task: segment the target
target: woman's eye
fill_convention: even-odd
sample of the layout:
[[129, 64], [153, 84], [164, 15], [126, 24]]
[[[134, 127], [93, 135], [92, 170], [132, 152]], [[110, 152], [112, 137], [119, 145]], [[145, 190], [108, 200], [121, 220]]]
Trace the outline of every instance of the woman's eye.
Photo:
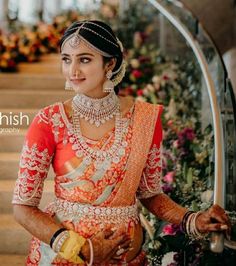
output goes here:
[[61, 61], [63, 61], [67, 64], [70, 63], [70, 59], [65, 57], [61, 59], [63, 60]]
[[88, 63], [92, 60], [89, 58], [80, 58], [80, 62], [84, 63]]

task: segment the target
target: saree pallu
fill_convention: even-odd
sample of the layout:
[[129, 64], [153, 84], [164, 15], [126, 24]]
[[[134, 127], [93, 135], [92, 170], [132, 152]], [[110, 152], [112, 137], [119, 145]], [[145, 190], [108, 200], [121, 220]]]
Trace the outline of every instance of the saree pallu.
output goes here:
[[[62, 103], [57, 103], [40, 111], [32, 123], [27, 134], [21, 157], [19, 173], [15, 188], [13, 204], [23, 204], [31, 206], [38, 206], [42, 195], [44, 181], [51, 163], [56, 174], [55, 179], [55, 201], [48, 205], [45, 212], [65, 227], [74, 231], [87, 238], [92, 236], [97, 232], [110, 227], [118, 229], [123, 226], [132, 239], [141, 232], [136, 202], [136, 198], [150, 197], [161, 192], [160, 181], [161, 174], [160, 151], [162, 136], [160, 117], [162, 107], [138, 102], [122, 117], [123, 128], [121, 145], [119, 155], [105, 167], [97, 168], [94, 161], [87, 163], [82, 156], [77, 156], [79, 152], [71, 123], [67, 117]], [[70, 266], [75, 265], [61, 258], [47, 245], [34, 237], [31, 242], [29, 255], [27, 259], [27, 265], [61, 265]], [[114, 142], [115, 136], [115, 128], [98, 141], [86, 139], [87, 144], [94, 149], [106, 150], [110, 148]], [[123, 262], [116, 265], [146, 265], [146, 259], [143, 251], [139, 250], [135, 258], [127, 263]], [[115, 264], [104, 263], [99, 265], [115, 265]]]

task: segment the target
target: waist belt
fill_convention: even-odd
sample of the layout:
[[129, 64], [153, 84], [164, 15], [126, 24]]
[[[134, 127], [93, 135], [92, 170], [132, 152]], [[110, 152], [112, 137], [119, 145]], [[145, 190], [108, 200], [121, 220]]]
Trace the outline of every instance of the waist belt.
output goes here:
[[93, 220], [98, 222], [113, 223], [122, 223], [127, 222], [131, 220], [137, 223], [139, 220], [138, 208], [136, 204], [130, 206], [120, 207], [106, 207], [94, 206], [87, 204], [83, 204], [75, 202], [69, 202], [69, 201], [57, 198], [54, 202], [54, 210], [60, 217], [65, 216], [74, 220], [86, 219]]

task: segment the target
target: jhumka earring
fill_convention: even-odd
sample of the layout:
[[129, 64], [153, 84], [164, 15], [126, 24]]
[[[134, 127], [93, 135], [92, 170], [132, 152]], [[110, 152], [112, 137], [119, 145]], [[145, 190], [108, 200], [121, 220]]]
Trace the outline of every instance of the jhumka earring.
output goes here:
[[73, 89], [69, 81], [67, 80], [65, 83], [65, 90], [73, 90]]
[[110, 70], [106, 73], [106, 78], [108, 79], [104, 82], [103, 87], [103, 92], [110, 92], [114, 90], [114, 85], [112, 81], [110, 80], [113, 74], [111, 70]]

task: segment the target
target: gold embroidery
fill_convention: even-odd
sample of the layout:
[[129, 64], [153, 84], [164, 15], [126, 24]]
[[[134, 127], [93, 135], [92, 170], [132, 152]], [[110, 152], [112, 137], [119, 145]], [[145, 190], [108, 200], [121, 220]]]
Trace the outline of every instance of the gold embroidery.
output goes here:
[[49, 124], [49, 120], [47, 115], [46, 114], [44, 110], [40, 110], [36, 116], [37, 118], [38, 116], [38, 124], [44, 122], [42, 123]]
[[21, 168], [25, 168], [29, 170], [33, 170], [43, 173], [46, 171], [50, 164], [51, 160], [51, 158], [48, 153], [48, 149], [47, 148], [40, 152], [37, 146], [37, 143], [34, 143], [30, 148], [28, 144], [28, 141], [26, 141], [24, 146], [23, 147], [20, 162], [20, 166]]
[[133, 133], [131, 146], [131, 150], [127, 164], [127, 170], [125, 174], [124, 178], [117, 193], [114, 198], [111, 202], [111, 206], [120, 206], [131, 205], [134, 201], [135, 195], [139, 185], [141, 176], [146, 162], [149, 150], [151, 145], [157, 119], [159, 112], [159, 106], [154, 105], [146, 103], [138, 102], [135, 105], [134, 121], [133, 126]]
[[162, 192], [161, 185], [161, 178], [162, 174], [161, 167], [162, 169], [161, 160], [161, 148], [158, 148], [156, 144], [155, 143], [149, 152], [148, 157], [148, 159], [145, 168], [143, 172], [142, 176], [137, 193], [137, 196], [139, 199], [144, 198], [148, 198], [153, 196]]
[[51, 161], [52, 157], [48, 154], [48, 150], [44, 149], [43, 151], [39, 151], [37, 144], [35, 142], [30, 148], [29, 146], [27, 140], [23, 146], [22, 153], [20, 163], [20, 169], [18, 173], [18, 179], [17, 179], [13, 197], [13, 203], [18, 204], [25, 204], [33, 206], [38, 206], [42, 195], [43, 189], [43, 182], [47, 175]]

